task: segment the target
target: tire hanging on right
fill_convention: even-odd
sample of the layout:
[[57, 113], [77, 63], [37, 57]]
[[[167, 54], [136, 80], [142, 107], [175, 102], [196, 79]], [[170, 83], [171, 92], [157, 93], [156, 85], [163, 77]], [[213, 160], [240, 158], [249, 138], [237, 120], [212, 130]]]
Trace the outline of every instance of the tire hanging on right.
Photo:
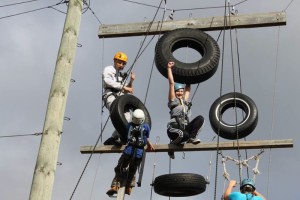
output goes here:
[[[224, 95], [215, 100], [210, 109], [209, 114], [209, 118], [211, 126], [215, 133], [221, 137], [225, 139], [234, 140], [243, 138], [249, 135], [256, 127], [258, 120], [258, 111], [256, 106], [253, 100], [249, 97], [244, 94], [233, 92]], [[236, 124], [228, 124], [222, 119], [222, 115], [227, 109], [235, 107], [240, 108], [245, 114], [241, 122], [239, 122]]]

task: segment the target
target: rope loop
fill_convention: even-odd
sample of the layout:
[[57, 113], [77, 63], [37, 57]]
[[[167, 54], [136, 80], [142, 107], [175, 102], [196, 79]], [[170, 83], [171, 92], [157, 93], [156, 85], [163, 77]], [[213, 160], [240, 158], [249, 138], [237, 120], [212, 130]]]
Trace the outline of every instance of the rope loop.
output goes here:
[[222, 162], [223, 168], [223, 177], [227, 180], [229, 181], [230, 179], [230, 175], [227, 171], [226, 167], [226, 163], [227, 161], [231, 161], [235, 163], [235, 164], [239, 166], [239, 168], [240, 174], [241, 174], [243, 167], [248, 168], [249, 166], [249, 161], [251, 160], [255, 160], [256, 162], [255, 167], [252, 169], [254, 178], [253, 177], [253, 181], [259, 173], [260, 175], [260, 172], [258, 168], [259, 163], [260, 159], [260, 155], [265, 151], [263, 150], [262, 150], [256, 155], [254, 155], [248, 158], [249, 159], [238, 160], [229, 156], [224, 156], [222, 153], [218, 153], [222, 156], [221, 164]]

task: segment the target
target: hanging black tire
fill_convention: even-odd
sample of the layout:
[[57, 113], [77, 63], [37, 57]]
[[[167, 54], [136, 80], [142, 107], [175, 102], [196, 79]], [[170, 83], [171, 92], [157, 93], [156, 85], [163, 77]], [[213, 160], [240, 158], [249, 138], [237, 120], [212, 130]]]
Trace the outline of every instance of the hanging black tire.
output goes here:
[[[224, 95], [218, 98], [212, 105], [209, 112], [209, 117], [211, 126], [215, 133], [221, 137], [225, 139], [234, 140], [243, 138], [249, 135], [256, 127], [258, 120], [258, 111], [256, 106], [253, 100], [249, 97], [243, 94], [239, 93], [232, 92]], [[227, 109], [235, 107], [240, 108], [244, 113], [245, 115], [241, 121], [235, 124], [228, 124], [222, 119], [222, 115]]]
[[127, 138], [127, 127], [128, 123], [125, 117], [124, 113], [130, 109], [132, 110], [132, 112], [136, 109], [140, 109], [144, 111], [145, 115], [145, 123], [148, 123], [151, 129], [151, 120], [150, 115], [147, 109], [143, 103], [136, 97], [132, 95], [128, 94], [126, 94], [118, 97], [114, 100], [110, 108], [110, 115], [112, 123], [115, 128], [121, 136], [121, 140], [123, 138]]
[[[213, 76], [217, 69], [220, 57], [220, 50], [218, 45], [216, 41], [209, 35], [200, 30], [196, 29], [183, 28], [181, 29], [176, 29], [165, 34], [160, 38], [156, 45], [155, 56], [155, 63], [159, 72], [165, 77], [167, 78], [167, 63], [170, 61], [174, 61], [176, 66], [172, 68], [174, 79], [176, 82], [192, 84], [203, 82]], [[173, 55], [173, 51], [184, 47], [188, 47], [194, 49], [202, 55], [202, 58], [192, 63], [184, 63], [176, 59]]]
[[204, 177], [200, 175], [196, 174], [188, 173], [175, 173], [173, 174], [167, 174], [156, 177], [153, 184], [154, 188], [154, 191], [158, 194], [164, 196], [177, 197], [181, 197], [197, 195], [204, 192], [206, 189], [206, 183], [207, 183]]

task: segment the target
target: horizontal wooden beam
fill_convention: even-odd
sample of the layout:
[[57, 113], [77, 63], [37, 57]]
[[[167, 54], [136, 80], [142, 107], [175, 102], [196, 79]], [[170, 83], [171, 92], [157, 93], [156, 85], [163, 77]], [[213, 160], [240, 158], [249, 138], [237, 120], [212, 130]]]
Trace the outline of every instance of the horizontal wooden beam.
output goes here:
[[286, 12], [273, 12], [271, 13], [245, 14], [233, 15], [227, 16], [225, 26], [224, 23], [224, 16], [214, 17], [210, 17], [197, 19], [193, 19], [174, 21], [164, 21], [163, 23], [160, 21], [152, 23], [151, 27], [149, 28], [150, 22], [133, 23], [123, 24], [114, 24], [108, 25], [104, 24], [100, 25], [98, 36], [100, 38], [124, 37], [131, 36], [138, 36], [149, 35], [162, 34], [169, 31], [180, 28], [189, 28], [200, 29], [204, 31], [221, 30], [225, 29], [242, 28], [249, 28], [262, 27], [275, 26], [286, 25]]
[[[151, 152], [167, 152], [171, 150], [174, 151], [205, 151], [218, 150], [216, 149], [223, 150], [248, 149], [255, 149], [278, 148], [289, 148], [293, 147], [293, 139], [287, 139], [283, 140], [268, 140], [246, 141], [239, 141], [237, 144], [237, 141], [225, 142], [219, 142], [219, 147], [217, 147], [217, 143], [200, 143], [195, 145], [190, 143], [182, 145], [166, 144], [158, 145], [154, 145], [155, 149], [156, 150]], [[125, 146], [101, 145], [95, 147], [93, 146], [82, 146], [79, 151], [83, 154], [98, 153], [121, 153], [124, 149]]]

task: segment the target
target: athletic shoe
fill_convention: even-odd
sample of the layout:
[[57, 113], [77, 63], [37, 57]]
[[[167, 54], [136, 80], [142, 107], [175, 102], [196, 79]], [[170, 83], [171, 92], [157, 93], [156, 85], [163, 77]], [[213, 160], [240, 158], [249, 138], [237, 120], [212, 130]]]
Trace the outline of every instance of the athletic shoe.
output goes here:
[[111, 137], [109, 138], [102, 144], [107, 145], [111, 145], [122, 146], [122, 142], [121, 142], [120, 138], [117, 138]]
[[125, 190], [125, 194], [130, 195], [132, 191], [132, 187], [130, 186], [128, 187], [126, 187]]
[[189, 138], [189, 141], [188, 139], [187, 143], [198, 144], [202, 141], [199, 139], [193, 138]]
[[112, 195], [117, 194], [118, 190], [117, 186], [112, 186], [111, 189], [110, 189], [105, 193], [109, 196], [114, 196]]
[[111, 137], [109, 138], [105, 141], [104, 142], [103, 144], [106, 145], [114, 145], [115, 141], [115, 138]]

